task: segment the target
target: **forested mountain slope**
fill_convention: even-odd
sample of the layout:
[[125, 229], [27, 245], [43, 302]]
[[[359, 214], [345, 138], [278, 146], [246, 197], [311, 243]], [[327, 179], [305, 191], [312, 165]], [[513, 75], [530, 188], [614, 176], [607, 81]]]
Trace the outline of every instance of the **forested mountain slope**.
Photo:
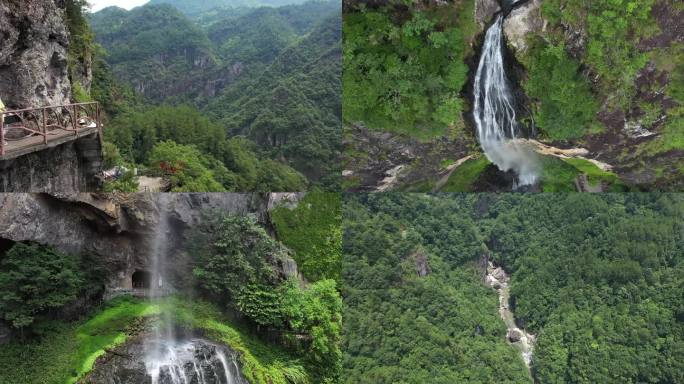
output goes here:
[[339, 46], [341, 35], [341, 24], [339, 16], [331, 16], [318, 24], [306, 38], [284, 50], [262, 74], [255, 78], [244, 79], [210, 102], [205, 109], [209, 114], [225, 124], [234, 134], [244, 134], [264, 148], [271, 148], [274, 156], [287, 158], [295, 168], [314, 180], [326, 179], [325, 184], [334, 183], [339, 174], [338, 156], [340, 148], [342, 107], [339, 101], [341, 91], [341, 54]]
[[[108, 8], [91, 16], [92, 25], [98, 42], [107, 50], [103, 72], [110, 68], [113, 75], [107, 82], [119, 82], [121, 88], [129, 87], [149, 103], [190, 104], [223, 129], [226, 138], [240, 143], [233, 146], [272, 159], [271, 164], [282, 163], [302, 173], [314, 184], [333, 189], [338, 182], [336, 160], [339, 153], [341, 117], [339, 76], [340, 21], [338, 16], [340, 5], [332, 0], [277, 8], [263, 7], [247, 11], [227, 9], [202, 13], [191, 19], [169, 4], [138, 7], [129, 12], [115, 8]], [[168, 134], [169, 129], [178, 132], [179, 127], [157, 128], [153, 138], [125, 139], [136, 136], [137, 127], [121, 126], [121, 119], [115, 119], [116, 137], [111, 139], [129, 161], [149, 161], [147, 157], [133, 154], [150, 151], [139, 140], [145, 143], [172, 140], [180, 144], [198, 144], [198, 139]], [[269, 175], [271, 166], [261, 167], [262, 171], [251, 169], [238, 185], [275, 190], [298, 190], [305, 188], [292, 172], [275, 170], [276, 175]], [[217, 143], [200, 145], [200, 151], [217, 159], [231, 171], [241, 173], [244, 167], [255, 168], [238, 155], [225, 155]], [[236, 183], [217, 181], [229, 190]], [[238, 134], [250, 139], [233, 139]], [[176, 110], [173, 115], [179, 117], [183, 112]]]
[[345, 301], [345, 368], [349, 383], [432, 382], [513, 383], [530, 382], [519, 351], [507, 344], [504, 323], [499, 317], [496, 293], [483, 282], [487, 260], [511, 273], [511, 295], [509, 303], [519, 326], [537, 335], [530, 372], [535, 383], [614, 383], [637, 382], [668, 383], [682, 382], [684, 354], [684, 256], [683, 197], [675, 194], [614, 194], [592, 195], [574, 194], [502, 195], [480, 194], [442, 195], [371, 194], [346, 196], [345, 208], [343, 297]]
[[190, 16], [196, 16], [205, 13], [227, 8], [250, 7], [269, 6], [276, 7], [294, 4], [298, 4], [306, 2], [308, 0], [203, 0], [199, 1], [195, 0], [150, 0], [148, 4], [152, 5], [163, 4], [170, 4], [184, 13]]

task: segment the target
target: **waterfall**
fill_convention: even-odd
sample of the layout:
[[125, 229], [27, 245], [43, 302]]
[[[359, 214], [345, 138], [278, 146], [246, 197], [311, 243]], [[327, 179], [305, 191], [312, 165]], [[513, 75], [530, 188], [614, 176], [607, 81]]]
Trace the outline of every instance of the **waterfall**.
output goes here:
[[506, 15], [500, 13], [491, 27], [487, 30], [480, 60], [476, 74], [474, 86], [474, 117], [480, 143], [488, 159], [504, 172], [511, 170], [517, 174], [517, 186], [532, 185], [537, 181], [540, 172], [538, 162], [533, 150], [519, 141], [520, 131], [516, 116], [515, 101], [510, 80], [505, 73], [503, 23]]
[[248, 384], [241, 375], [237, 362], [237, 357], [235, 353], [230, 353], [219, 346], [200, 339], [192, 339], [184, 342], [167, 341], [162, 344], [163, 352], [155, 359], [147, 362], [147, 371], [152, 379], [152, 383], [167, 384]]
[[[151, 256], [152, 279], [150, 293], [152, 300], [160, 301], [169, 288], [164, 284], [167, 284], [166, 273], [166, 259], [168, 251], [168, 234], [169, 230], [168, 221], [169, 195], [163, 194], [157, 194], [158, 220], [155, 230], [152, 245], [150, 250]], [[159, 384], [159, 362], [175, 358], [169, 355], [168, 343], [173, 343], [175, 339], [171, 315], [168, 310], [161, 309], [161, 323], [154, 327], [153, 339], [148, 344], [148, 349], [146, 359], [146, 366], [148, 373], [152, 378], [152, 384]], [[171, 369], [172, 377], [180, 379], [174, 370]], [[183, 381], [172, 381], [169, 383], [183, 383]]]
[[[155, 327], [150, 339], [145, 341], [145, 370], [152, 384], [248, 384], [240, 372], [236, 353], [229, 349], [198, 338], [189, 339], [185, 336], [177, 337], [171, 311], [168, 305], [161, 305], [161, 321]], [[150, 249], [150, 258], [152, 279], [150, 297], [160, 303], [172, 291], [168, 282], [167, 257], [170, 250], [169, 245], [170, 240], [169, 211], [172, 195], [166, 194], [157, 194], [158, 220], [154, 233]]]

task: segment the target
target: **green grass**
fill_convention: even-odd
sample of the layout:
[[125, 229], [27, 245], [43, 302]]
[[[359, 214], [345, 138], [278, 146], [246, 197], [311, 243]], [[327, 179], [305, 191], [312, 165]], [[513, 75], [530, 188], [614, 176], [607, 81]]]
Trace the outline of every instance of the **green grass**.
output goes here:
[[196, 300], [192, 301], [174, 298], [163, 304], [173, 314], [178, 325], [205, 331], [205, 336], [210, 339], [228, 345], [239, 353], [242, 364], [242, 373], [251, 384], [305, 384], [310, 383], [306, 370], [300, 361], [279, 348], [269, 345], [234, 326], [225, 320], [219, 311], [211, 304]]
[[153, 315], [158, 312], [158, 308], [150, 303], [124, 298], [113, 301], [104, 309], [88, 320], [78, 323], [53, 322], [41, 324], [45, 329], [45, 334], [40, 340], [27, 342], [16, 342], [0, 349], [0, 382], [7, 384], [55, 384], [74, 383], [91, 369], [96, 359], [104, 353], [104, 349], [113, 347], [125, 341], [127, 337], [125, 330], [127, 325], [137, 318]]
[[405, 186], [401, 186], [401, 192], [423, 193], [427, 193], [432, 191], [435, 185], [435, 180], [423, 180], [414, 182]]
[[571, 192], [576, 191], [575, 181], [578, 176], [585, 173], [591, 186], [596, 186], [600, 183], [605, 183], [608, 187], [608, 192], [619, 192], [628, 190], [628, 187], [620, 180], [616, 174], [602, 170], [589, 161], [576, 158], [562, 159], [550, 156], [542, 157], [543, 172], [541, 182], [543, 192]]
[[476, 159], [472, 159], [467, 161], [460, 166], [456, 168], [445, 185], [439, 190], [442, 192], [471, 192], [472, 190], [473, 184], [491, 163], [484, 155]]
[[163, 309], [174, 315], [179, 325], [190, 328], [204, 330], [207, 338], [226, 344], [240, 353], [243, 366], [243, 373], [251, 384], [305, 384], [310, 382], [304, 366], [295, 358], [278, 348], [263, 342], [228, 322], [215, 307], [203, 301], [172, 298], [156, 305], [151, 302], [129, 298], [121, 298], [112, 301], [103, 309], [84, 321], [72, 323], [56, 321], [41, 324], [44, 337], [24, 342], [15, 342], [0, 349], [0, 384], [60, 384], [75, 383], [91, 370], [97, 358], [108, 349], [125, 342], [128, 336], [126, 330], [136, 319], [156, 315]]

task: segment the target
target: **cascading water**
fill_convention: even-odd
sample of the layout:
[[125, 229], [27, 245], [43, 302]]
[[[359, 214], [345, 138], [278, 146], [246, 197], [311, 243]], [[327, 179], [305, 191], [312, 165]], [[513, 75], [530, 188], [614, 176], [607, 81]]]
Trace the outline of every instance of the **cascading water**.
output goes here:
[[[161, 320], [154, 329], [151, 339], [146, 341], [145, 368], [152, 384], [247, 384], [246, 380], [241, 376], [236, 355], [224, 347], [199, 339], [178, 338], [174, 331], [173, 320], [168, 306], [162, 305]], [[169, 238], [169, 222], [168, 217], [171, 195], [163, 194], [157, 194], [157, 200], [159, 219], [155, 231], [151, 249], [152, 283], [150, 289], [150, 299], [161, 302], [162, 298], [170, 293], [171, 289], [168, 282], [167, 261]]]
[[156, 359], [146, 362], [147, 370], [152, 379], [152, 383], [169, 384], [248, 384], [246, 380], [241, 376], [236, 355], [228, 352], [219, 346], [200, 339], [191, 339], [186, 341], [170, 341], [163, 344], [163, 351]]
[[[539, 173], [539, 165], [535, 154], [533, 150], [515, 139], [519, 138], [520, 131], [516, 116], [515, 102], [511, 84], [506, 74], [503, 51], [504, 47], [503, 25], [505, 17], [505, 13], [500, 13], [493, 24], [487, 31], [474, 83], [474, 117], [480, 143], [488, 159], [504, 172], [511, 170], [515, 172], [518, 178], [517, 186], [533, 185], [537, 180]], [[515, 2], [507, 5], [509, 11]]]

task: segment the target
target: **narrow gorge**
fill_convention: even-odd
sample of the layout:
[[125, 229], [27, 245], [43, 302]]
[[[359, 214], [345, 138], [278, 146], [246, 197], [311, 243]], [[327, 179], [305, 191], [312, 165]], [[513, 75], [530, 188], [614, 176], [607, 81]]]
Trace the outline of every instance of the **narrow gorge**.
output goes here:
[[534, 346], [537, 337], [524, 329], [519, 328], [513, 312], [510, 307], [510, 276], [500, 267], [495, 266], [490, 260], [487, 264], [485, 283], [496, 291], [499, 297], [499, 314], [506, 326], [507, 330], [506, 339], [519, 350], [527, 368], [531, 370]]

